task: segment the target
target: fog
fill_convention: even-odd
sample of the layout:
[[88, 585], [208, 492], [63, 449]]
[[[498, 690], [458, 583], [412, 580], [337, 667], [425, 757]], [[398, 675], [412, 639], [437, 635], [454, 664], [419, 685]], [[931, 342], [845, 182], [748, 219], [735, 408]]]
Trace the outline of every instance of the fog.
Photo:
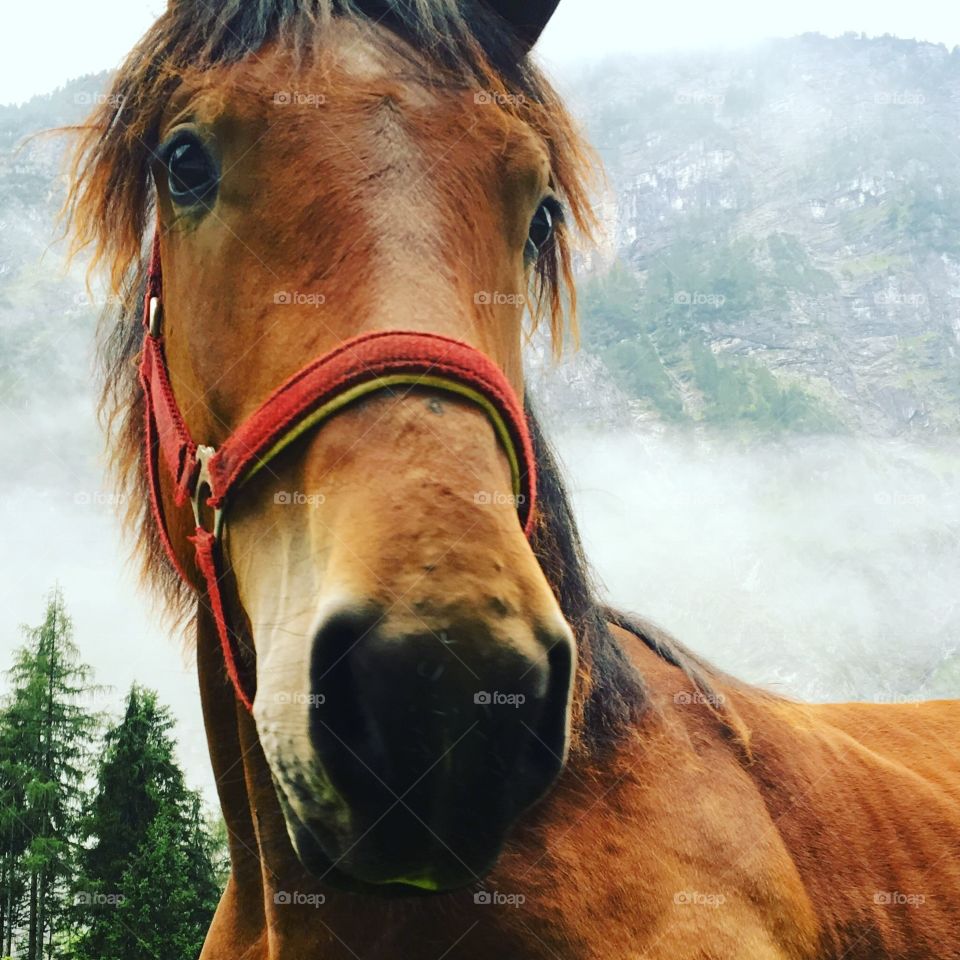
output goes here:
[[589, 552], [613, 602], [650, 616], [699, 653], [745, 679], [805, 699], [907, 699], [960, 695], [958, 583], [960, 579], [960, 447], [951, 442], [925, 448], [904, 442], [817, 438], [747, 448], [724, 442], [624, 434], [566, 436], [561, 444]]
[[[102, 458], [103, 440], [96, 426], [92, 395], [56, 397], [57, 384], [51, 384], [47, 391], [18, 408], [4, 407], [0, 413], [3, 471], [0, 492], [0, 669], [8, 670], [14, 650], [22, 641], [21, 626], [42, 623], [45, 597], [54, 584], [61, 585], [82, 659], [93, 667], [95, 681], [105, 688], [96, 699], [96, 706], [115, 714], [134, 680], [158, 691], [162, 703], [170, 704], [178, 721], [178, 752], [192, 786], [201, 787], [212, 801], [213, 792], [192, 658], [183, 638], [164, 631], [161, 616], [138, 586], [135, 565], [129, 562], [129, 546], [119, 528], [120, 497], [105, 482]], [[79, 369], [89, 368], [89, 356], [81, 353], [74, 358]]]

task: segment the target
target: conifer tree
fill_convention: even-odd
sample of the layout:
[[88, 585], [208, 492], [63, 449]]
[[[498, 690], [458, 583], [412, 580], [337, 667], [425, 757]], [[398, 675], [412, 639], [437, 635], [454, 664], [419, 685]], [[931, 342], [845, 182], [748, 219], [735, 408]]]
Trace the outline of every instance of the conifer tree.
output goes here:
[[0, 716], [0, 858], [3, 881], [4, 951], [11, 953], [16, 940], [21, 941], [17, 954], [27, 960], [42, 960], [53, 956], [54, 945], [65, 926], [64, 893], [74, 871], [78, 823], [91, 742], [98, 720], [84, 702], [92, 691], [89, 668], [81, 662], [61, 591], [56, 587], [49, 596], [43, 623], [36, 628], [24, 628], [25, 645], [17, 652], [10, 674], [11, 690]]
[[220, 892], [213, 864], [214, 840], [204, 821], [200, 796], [187, 788], [175, 757], [170, 712], [158, 704], [156, 694], [135, 685], [128, 695], [124, 718], [106, 734], [105, 748], [98, 770], [96, 791], [85, 823], [86, 849], [76, 891], [78, 924], [83, 929], [68, 955], [73, 960], [126, 960], [131, 957], [196, 960]]

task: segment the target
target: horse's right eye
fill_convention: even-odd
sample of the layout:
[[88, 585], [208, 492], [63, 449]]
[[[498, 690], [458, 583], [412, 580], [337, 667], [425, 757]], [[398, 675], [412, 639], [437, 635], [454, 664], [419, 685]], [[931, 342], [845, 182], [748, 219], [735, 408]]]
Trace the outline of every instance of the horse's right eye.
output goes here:
[[563, 220], [563, 210], [556, 198], [548, 197], [538, 207], [530, 223], [526, 245], [525, 254], [529, 261], [534, 261], [554, 237], [557, 223]]
[[215, 198], [219, 183], [219, 174], [213, 158], [208, 150], [198, 138], [192, 134], [178, 135], [164, 150], [168, 189], [172, 201], [181, 206], [210, 206]]

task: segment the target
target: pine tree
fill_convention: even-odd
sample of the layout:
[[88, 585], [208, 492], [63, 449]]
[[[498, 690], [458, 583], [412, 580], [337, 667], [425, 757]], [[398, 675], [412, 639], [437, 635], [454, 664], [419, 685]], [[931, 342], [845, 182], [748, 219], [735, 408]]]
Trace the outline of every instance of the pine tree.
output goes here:
[[74, 869], [78, 820], [89, 757], [89, 743], [99, 721], [82, 703], [92, 691], [89, 668], [81, 663], [60, 589], [56, 587], [49, 597], [43, 624], [35, 628], [24, 628], [26, 643], [16, 654], [10, 677], [12, 689], [0, 716], [0, 790], [2, 794], [0, 841], [3, 883], [4, 950], [10, 954], [16, 938], [23, 940], [19, 954], [29, 960], [52, 958], [54, 944], [64, 925], [63, 894]]
[[66, 955], [73, 960], [126, 960], [131, 957], [196, 960], [220, 892], [213, 864], [215, 841], [204, 821], [200, 797], [188, 789], [174, 755], [173, 726], [169, 711], [158, 704], [155, 693], [135, 685], [128, 695], [124, 719], [106, 734], [106, 746], [98, 769], [97, 786], [86, 820], [86, 845], [82, 873], [76, 889], [81, 933]]
[[23, 820], [24, 804], [23, 780], [15, 736], [0, 716], [0, 955], [8, 956], [12, 954], [14, 933], [22, 923], [26, 889], [22, 866], [22, 862], [29, 835]]

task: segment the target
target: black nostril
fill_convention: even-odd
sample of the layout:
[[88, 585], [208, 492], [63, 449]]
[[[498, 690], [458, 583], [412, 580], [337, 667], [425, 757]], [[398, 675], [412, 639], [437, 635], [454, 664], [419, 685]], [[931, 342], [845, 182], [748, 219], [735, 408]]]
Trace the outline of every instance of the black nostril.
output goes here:
[[315, 698], [315, 708], [311, 714], [310, 729], [311, 738], [327, 764], [333, 765], [328, 771], [335, 778], [338, 757], [344, 757], [351, 771], [369, 750], [376, 737], [376, 731], [364, 706], [365, 698], [353, 669], [353, 653], [376, 628], [382, 617], [382, 612], [372, 606], [336, 612], [323, 623], [314, 638], [311, 662], [311, 690]]
[[566, 757], [569, 734], [569, 708], [573, 667], [573, 649], [567, 636], [551, 636], [542, 638], [547, 645], [547, 684], [535, 725], [528, 727], [529, 738], [520, 766], [524, 773], [515, 781], [515, 800], [518, 807], [523, 808], [536, 801], [541, 796], [562, 770]]

